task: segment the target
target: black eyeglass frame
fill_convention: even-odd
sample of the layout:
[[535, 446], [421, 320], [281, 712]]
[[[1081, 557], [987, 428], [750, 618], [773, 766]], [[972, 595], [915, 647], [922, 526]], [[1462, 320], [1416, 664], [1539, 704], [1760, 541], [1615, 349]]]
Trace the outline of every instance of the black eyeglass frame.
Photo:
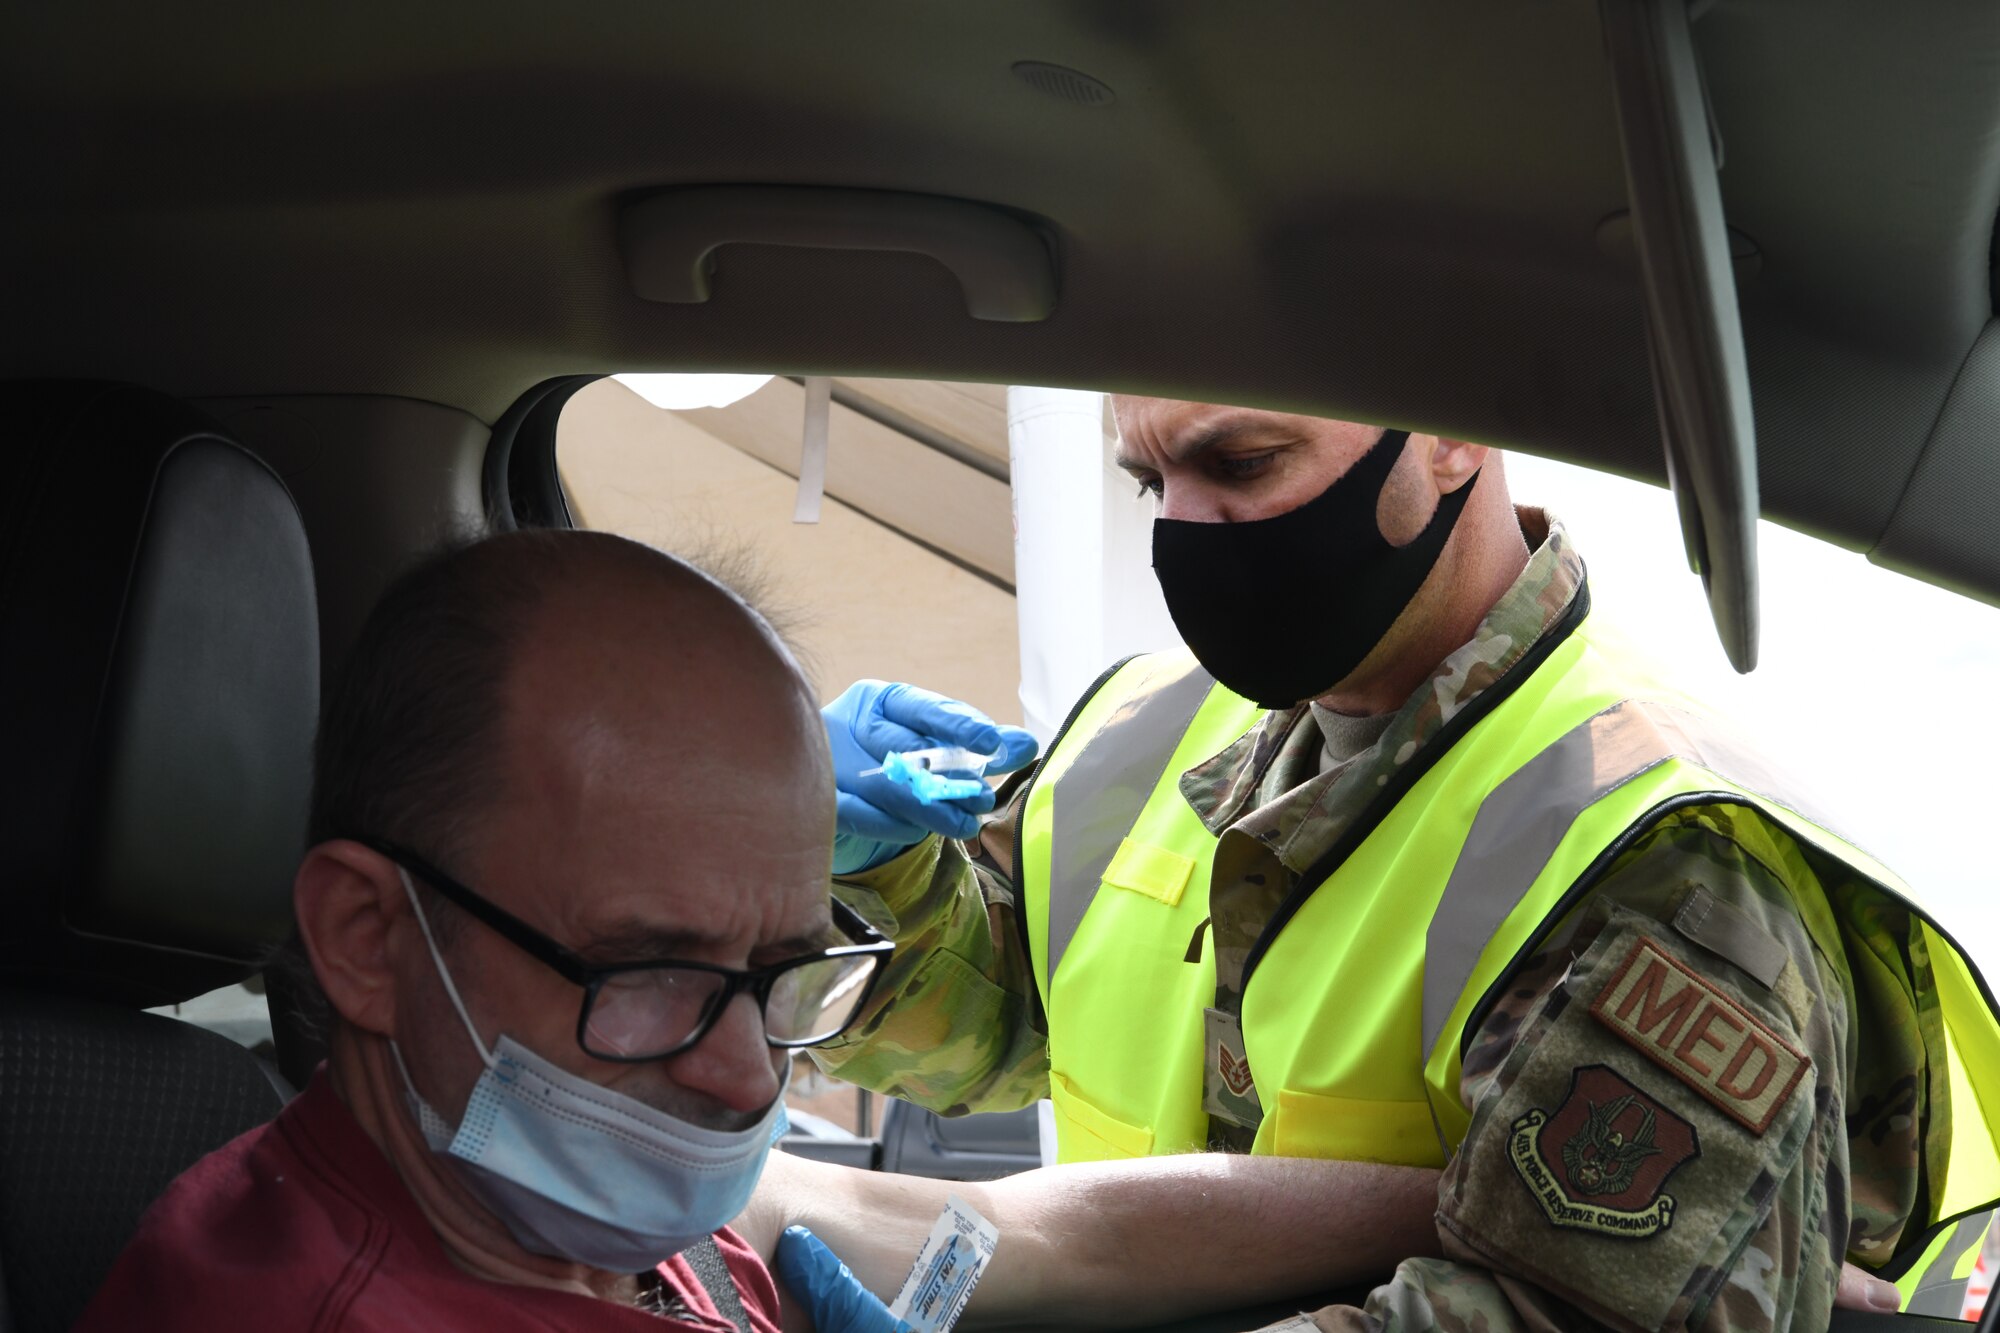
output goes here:
[[[647, 1063], [676, 1055], [700, 1043], [739, 992], [754, 996], [763, 1020], [771, 990], [782, 973], [833, 958], [871, 956], [879, 959], [867, 977], [852, 1016], [836, 1031], [805, 1040], [787, 1041], [774, 1038], [765, 1027], [766, 1045], [778, 1049], [804, 1049], [831, 1041], [845, 1032], [864, 1007], [896, 946], [837, 898], [829, 898], [835, 928], [856, 943], [828, 948], [760, 968], [741, 970], [696, 961], [660, 960], [596, 966], [402, 846], [382, 839], [349, 834], [351, 840], [368, 847], [416, 875], [446, 899], [573, 984], [584, 988], [575, 1035], [580, 1049], [592, 1058], [617, 1063]], [[706, 972], [722, 978], [722, 985], [687, 1038], [669, 1049], [638, 1056], [605, 1054], [592, 1049], [585, 1039], [588, 1021], [601, 987], [618, 974], [672, 969]]]

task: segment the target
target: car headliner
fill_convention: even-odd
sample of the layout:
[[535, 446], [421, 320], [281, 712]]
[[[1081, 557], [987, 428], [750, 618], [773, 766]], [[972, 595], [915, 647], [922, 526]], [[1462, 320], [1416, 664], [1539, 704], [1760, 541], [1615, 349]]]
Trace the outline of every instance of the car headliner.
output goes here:
[[[561, 373], [649, 369], [759, 370], [1068, 384], [1282, 407], [1464, 436], [1656, 480], [1662, 476], [1620, 150], [1597, 11], [1591, 0], [1231, 3], [1029, 0], [986, 6], [772, 0], [728, 7], [614, 0], [583, 6], [361, 3], [325, 12], [196, 3], [15, 5], [0, 23], [0, 102], [10, 200], [0, 221], [0, 289], [9, 293], [0, 374], [120, 378], [187, 395], [391, 394], [456, 406], [490, 423], [533, 383]], [[1724, 207], [1735, 234], [1765, 514], [1963, 592], [2000, 602], [2000, 547], [1988, 509], [1999, 487], [2000, 335], [1993, 332], [1992, 228], [2000, 203], [2000, 8], [1980, 1], [1722, 0], [1702, 11], [1694, 31], [1722, 143]], [[740, 245], [721, 249], [706, 304], [649, 303], [628, 285], [615, 225], [619, 204], [656, 187], [733, 183], [886, 188], [990, 203], [1039, 220], [1060, 265], [1056, 313], [1038, 324], [974, 321], [949, 271], [921, 255]], [[1048, 61], [1099, 79], [1116, 100], [1089, 106], [1034, 87], [1012, 67]]]

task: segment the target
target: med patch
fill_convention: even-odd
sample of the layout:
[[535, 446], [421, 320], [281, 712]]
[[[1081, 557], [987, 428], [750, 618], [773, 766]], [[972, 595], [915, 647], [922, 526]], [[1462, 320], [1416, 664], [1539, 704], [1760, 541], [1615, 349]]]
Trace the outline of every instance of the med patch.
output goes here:
[[1718, 987], [1682, 963], [1651, 937], [1641, 936], [1590, 1004], [1593, 1015], [1621, 1038], [1754, 1134], [1763, 1135], [1795, 1092], [1811, 1060]]
[[[1602, 928], [1518, 1021], [1491, 1030], [1509, 1046], [1495, 1073], [1478, 1084], [1467, 1134], [1440, 1181], [1438, 1221], [1445, 1257], [1517, 1276], [1567, 1301], [1601, 1323], [1633, 1333], [1689, 1327], [1714, 1298], [1794, 1169], [1816, 1122], [1816, 1063], [1802, 1061], [1800, 1081], [1774, 1108], [1766, 1133], [1753, 1134], [1680, 1075], [1668, 1076], [1599, 1013], [1605, 1007], [1613, 1019], [1634, 985], [1644, 982], [1628, 1020], [1658, 1043], [1674, 1018], [1642, 1012], [1666, 1004], [1681, 1020], [1667, 1054], [1677, 1049], [1708, 1004], [1707, 990], [1681, 1000], [1682, 974], [1648, 976], [1655, 951], [1690, 969], [1713, 965], [1705, 983], [1799, 1049], [1782, 1007], [1764, 1008], [1762, 983], [1683, 940], [1662, 917], [1605, 902]], [[1700, 1041], [1689, 1050], [1718, 1076], [1734, 1062]], [[1746, 1056], [1729, 1085], [1747, 1091], [1758, 1055]], [[1787, 1067], [1779, 1067], [1760, 1096], [1774, 1097]], [[1711, 1036], [1730, 1033], [1719, 1016], [1708, 1021]]]
[[1573, 1069], [1568, 1096], [1552, 1113], [1536, 1107], [1512, 1122], [1508, 1158], [1551, 1224], [1627, 1239], [1645, 1239], [1671, 1227], [1677, 1201], [1662, 1188], [1680, 1165], [1701, 1155], [1696, 1128], [1607, 1066], [1599, 1064]]

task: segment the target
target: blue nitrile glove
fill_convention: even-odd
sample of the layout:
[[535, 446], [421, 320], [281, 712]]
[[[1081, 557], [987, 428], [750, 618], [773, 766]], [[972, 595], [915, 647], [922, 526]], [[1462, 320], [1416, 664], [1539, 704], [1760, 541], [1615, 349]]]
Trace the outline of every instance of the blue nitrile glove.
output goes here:
[[788, 1290], [806, 1306], [818, 1333], [912, 1333], [910, 1324], [896, 1318], [809, 1229], [793, 1225], [781, 1235], [772, 1266]]
[[966, 798], [925, 804], [906, 786], [880, 773], [860, 777], [865, 770], [880, 769], [885, 755], [951, 744], [998, 757], [987, 764], [987, 773], [1008, 773], [1032, 761], [1038, 748], [1033, 735], [1021, 728], [996, 723], [968, 705], [907, 684], [867, 680], [856, 682], [822, 710], [832, 751], [838, 797], [833, 873], [846, 874], [879, 866], [932, 833], [966, 839], [977, 833], [978, 816], [993, 809], [994, 797], [990, 787]]

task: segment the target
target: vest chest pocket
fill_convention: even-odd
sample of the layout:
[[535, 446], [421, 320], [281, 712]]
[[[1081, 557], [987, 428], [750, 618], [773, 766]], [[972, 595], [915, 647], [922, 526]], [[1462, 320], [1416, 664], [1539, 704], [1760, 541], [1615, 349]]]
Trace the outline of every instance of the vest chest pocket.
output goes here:
[[1101, 878], [1106, 886], [1126, 890], [1157, 901], [1170, 908], [1179, 905], [1196, 863], [1194, 859], [1160, 846], [1138, 841], [1128, 837], [1122, 841]]
[[1051, 1070], [1050, 1081], [1051, 1100], [1058, 1126], [1059, 1157], [1063, 1162], [1146, 1157], [1151, 1154], [1154, 1136], [1150, 1128], [1127, 1123], [1103, 1111], [1081, 1095], [1064, 1075]]
[[1270, 1138], [1268, 1150], [1260, 1139], [1259, 1148], [1281, 1156], [1373, 1162], [1394, 1165], [1440, 1167], [1445, 1161], [1427, 1102], [1360, 1100], [1282, 1089], [1268, 1127]]

